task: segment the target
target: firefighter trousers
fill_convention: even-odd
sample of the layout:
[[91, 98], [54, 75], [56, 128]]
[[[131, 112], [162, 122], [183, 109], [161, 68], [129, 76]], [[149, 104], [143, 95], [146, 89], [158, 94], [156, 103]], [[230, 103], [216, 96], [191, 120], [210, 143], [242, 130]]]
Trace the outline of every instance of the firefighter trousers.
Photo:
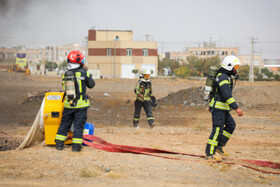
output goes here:
[[133, 121], [133, 125], [136, 126], [138, 125], [140, 119], [140, 115], [142, 107], [144, 108], [147, 118], [147, 120], [150, 126], [153, 124], [154, 124], [154, 119], [152, 111], [152, 106], [150, 101], [140, 102], [142, 101], [136, 100], [134, 104], [135, 108], [134, 118]]
[[58, 130], [57, 132], [56, 139], [55, 138], [56, 143], [61, 143], [65, 141], [67, 137], [67, 134], [70, 129], [73, 122], [74, 122], [74, 129], [72, 143], [73, 146], [81, 146], [82, 144], [83, 134], [84, 126], [86, 122], [87, 118], [87, 107], [83, 108], [76, 108], [74, 109], [64, 108], [62, 119]]
[[215, 154], [216, 148], [218, 146], [225, 146], [232, 134], [233, 133], [236, 126], [235, 122], [230, 113], [230, 111], [212, 108], [212, 122], [213, 126], [212, 127], [212, 131], [209, 138], [207, 143], [205, 152], [207, 156], [208, 155]]

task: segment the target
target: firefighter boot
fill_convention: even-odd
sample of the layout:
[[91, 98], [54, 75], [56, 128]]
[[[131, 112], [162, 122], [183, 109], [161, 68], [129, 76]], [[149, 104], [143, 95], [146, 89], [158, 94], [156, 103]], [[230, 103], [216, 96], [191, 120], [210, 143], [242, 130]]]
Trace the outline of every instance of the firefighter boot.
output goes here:
[[138, 128], [138, 121], [133, 121], [133, 127]]
[[80, 152], [82, 149], [82, 145], [80, 144], [72, 144], [72, 151], [75, 152]]
[[224, 150], [224, 146], [217, 146], [216, 151], [223, 156], [228, 157], [229, 155], [229, 153]]
[[64, 146], [64, 141], [56, 140], [55, 140], [56, 144], [56, 149], [59, 150], [63, 150]]
[[150, 125], [150, 129], [151, 129], [156, 125], [154, 121], [153, 123], [149, 124]]
[[206, 155], [205, 159], [206, 158], [208, 160], [222, 161], [222, 158], [218, 156], [211, 154], [210, 155]]

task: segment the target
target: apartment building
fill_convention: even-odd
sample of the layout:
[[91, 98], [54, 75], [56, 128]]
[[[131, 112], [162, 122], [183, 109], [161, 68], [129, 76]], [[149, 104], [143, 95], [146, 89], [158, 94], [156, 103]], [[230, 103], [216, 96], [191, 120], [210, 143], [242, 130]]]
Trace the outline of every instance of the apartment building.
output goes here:
[[84, 46], [82, 46], [78, 44], [74, 43], [75, 44], [70, 44], [62, 46], [58, 46], [54, 47], [53, 52], [54, 59], [52, 60], [58, 64], [60, 64], [65, 60], [67, 60], [67, 55], [72, 51], [79, 51], [83, 53], [85, 56], [86, 54], [86, 47]]
[[157, 55], [158, 53], [157, 42], [149, 41], [132, 41], [133, 33], [131, 30], [89, 30], [88, 39], [88, 68], [94, 70], [100, 70], [100, 76], [108, 78], [135, 78], [135, 74], [131, 71], [135, 69], [139, 70], [150, 69], [154, 72], [151, 76], [157, 76]]
[[[250, 65], [251, 63], [251, 55], [238, 55], [238, 57], [241, 63], [241, 65]], [[255, 53], [254, 58], [254, 60], [253, 65], [258, 67], [260, 68], [264, 68], [264, 64], [261, 58], [261, 55], [256, 55]]]
[[188, 55], [194, 55], [201, 59], [204, 59], [216, 56], [217, 54], [221, 59], [229, 55], [238, 55], [238, 47], [219, 47], [211, 46], [209, 47], [190, 47], [187, 49]]
[[0, 59], [10, 60], [14, 59], [15, 61], [16, 57], [16, 48], [6, 48], [2, 47], [1, 49], [0, 47]]
[[213, 57], [218, 55], [221, 59], [229, 55], [234, 55], [238, 56], [239, 51], [238, 48], [239, 47], [216, 47], [215, 43], [210, 44], [204, 43], [203, 47], [188, 47], [185, 52], [166, 52], [164, 57], [172, 60], [176, 60], [180, 62], [181, 63], [186, 63], [189, 56], [195, 56], [199, 58], [200, 59], [205, 59]]

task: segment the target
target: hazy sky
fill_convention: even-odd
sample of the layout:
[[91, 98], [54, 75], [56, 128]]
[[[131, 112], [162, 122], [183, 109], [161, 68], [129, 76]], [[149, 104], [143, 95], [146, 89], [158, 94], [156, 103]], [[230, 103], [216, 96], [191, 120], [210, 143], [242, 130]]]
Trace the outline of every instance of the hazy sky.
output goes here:
[[240, 47], [240, 53], [248, 55], [251, 51], [251, 47], [250, 38], [253, 36], [257, 38], [255, 48], [258, 54], [261, 50], [263, 56], [267, 58], [280, 58], [280, 0], [0, 0], [0, 47], [9, 47], [18, 45], [18, 44], [37, 47], [41, 46], [58, 45], [73, 42], [84, 42], [90, 28], [94, 26], [96, 29], [121, 30], [133, 30], [134, 39], [143, 41], [146, 39], [145, 35], [150, 35], [149, 39], [159, 42], [159, 52], [165, 51], [183, 51], [184, 47], [197, 46], [204, 41], [211, 42], [216, 41], [216, 44], [228, 47], [233, 46]]

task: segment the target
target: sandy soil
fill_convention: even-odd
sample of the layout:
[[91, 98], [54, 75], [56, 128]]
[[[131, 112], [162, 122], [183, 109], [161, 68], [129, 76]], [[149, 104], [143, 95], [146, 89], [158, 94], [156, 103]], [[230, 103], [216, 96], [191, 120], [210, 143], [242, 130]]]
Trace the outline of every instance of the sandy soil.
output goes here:
[[[208, 162], [201, 158], [179, 155], [168, 155], [177, 158], [189, 159], [187, 161], [173, 160], [143, 155], [107, 152], [86, 147], [79, 153], [72, 153], [71, 146], [67, 145], [63, 151], [57, 151], [53, 146], [35, 145], [20, 151], [15, 150], [27, 134], [39, 110], [43, 94], [46, 90], [55, 91], [62, 90], [60, 78], [35, 76], [25, 77], [20, 74], [1, 72], [0, 77], [0, 151], [0, 186], [117, 186], [261, 186], [265, 185], [280, 186], [280, 175], [262, 173], [237, 165], [216, 164]], [[88, 122], [95, 124], [95, 135], [115, 144], [130, 145], [162, 149], [179, 152], [203, 155], [206, 143], [211, 130], [211, 115], [201, 103], [190, 106], [178, 103], [188, 97], [182, 91], [178, 95], [177, 91], [190, 88], [195, 91], [198, 87], [204, 85], [204, 81], [195, 81], [175, 79], [153, 79], [154, 92], [158, 99], [168, 96], [170, 103], [160, 105], [154, 110], [154, 114], [157, 126], [149, 130], [143, 110], [142, 112], [139, 129], [132, 128], [132, 123], [134, 108], [133, 104], [135, 97], [133, 90], [137, 80], [96, 80], [96, 88], [87, 91], [91, 98], [91, 106], [88, 111]], [[231, 154], [230, 159], [256, 159], [280, 162], [280, 100], [280, 82], [238, 82], [233, 95], [244, 111], [244, 117], [237, 117], [236, 112], [231, 112], [237, 124], [236, 130], [226, 148]], [[105, 92], [111, 96], [104, 96]], [[278, 170], [266, 169], [272, 171]]]

